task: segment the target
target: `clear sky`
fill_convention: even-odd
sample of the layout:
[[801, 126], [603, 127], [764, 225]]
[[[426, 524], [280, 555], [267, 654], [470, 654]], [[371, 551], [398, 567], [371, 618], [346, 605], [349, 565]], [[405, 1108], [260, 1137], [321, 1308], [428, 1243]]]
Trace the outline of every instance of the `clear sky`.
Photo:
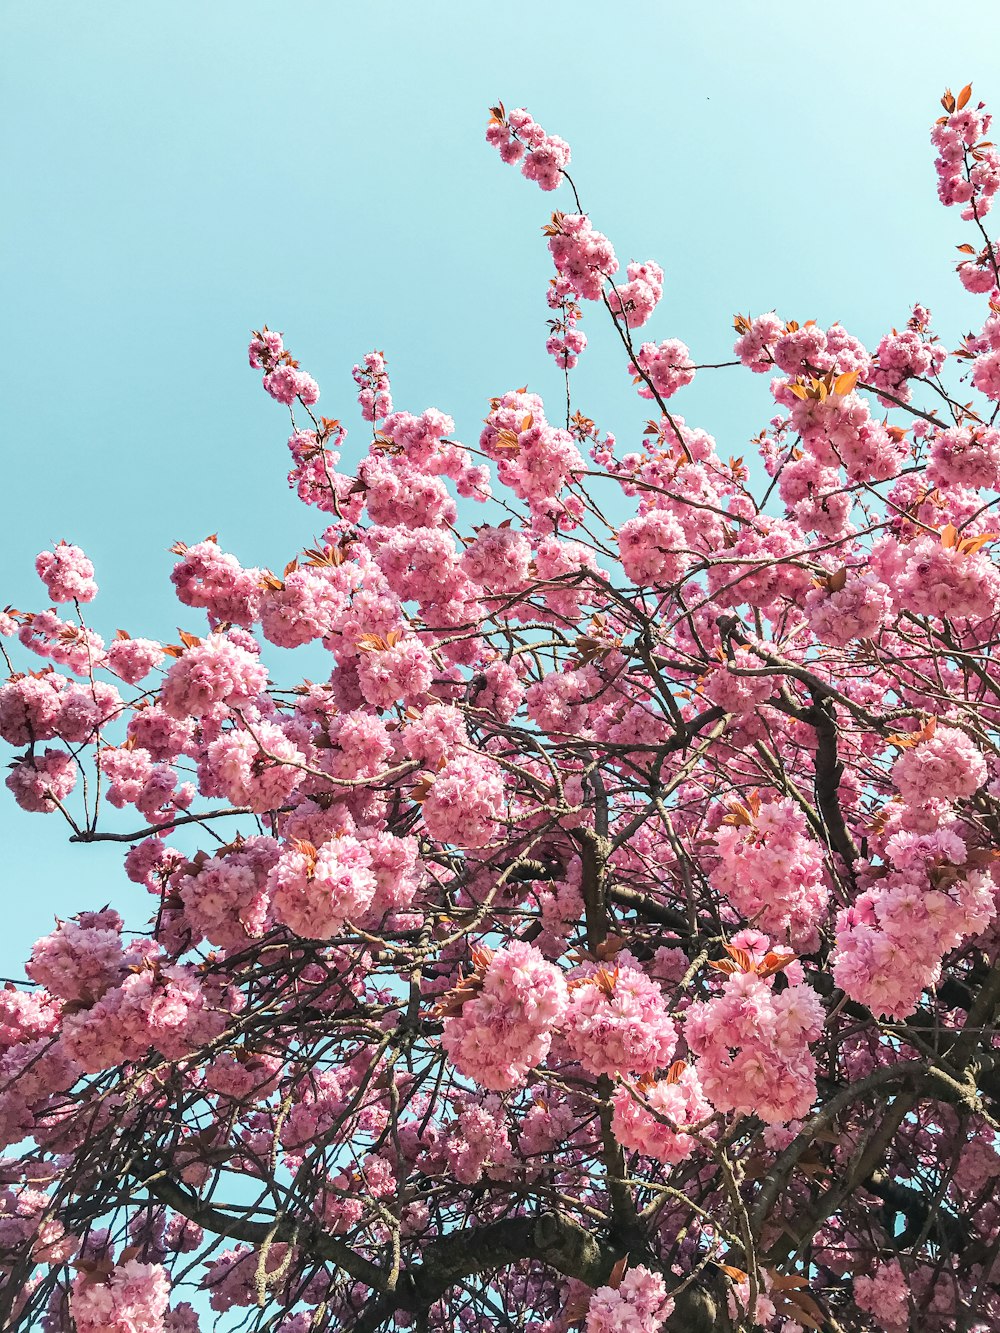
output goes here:
[[[0, 530], [0, 604], [45, 605], [31, 566], [37, 550], [65, 536], [94, 558], [103, 591], [89, 616], [98, 629], [166, 637], [200, 622], [170, 596], [168, 545], [214, 533], [247, 564], [280, 567], [323, 526], [286, 491], [285, 420], [245, 365], [247, 330], [267, 321], [322, 385], [321, 411], [358, 425], [350, 366], [373, 346], [387, 352], [397, 407], [438, 406], [456, 418], [458, 438], [474, 440], [489, 396], [523, 384], [559, 400], [561, 377], [543, 349], [549, 258], [539, 229], [564, 195], [543, 195], [483, 143], [488, 104], [526, 105], [548, 130], [568, 139], [584, 204], [624, 260], [656, 258], [667, 270], [666, 296], [643, 336], [684, 338], [700, 362], [728, 358], [735, 310], [841, 322], [868, 341], [904, 321], [915, 299], [929, 305], [948, 347], [971, 326], [975, 307], [951, 272], [966, 226], [936, 203], [928, 135], [943, 88], [968, 82], [1000, 111], [1000, 6], [976, 0], [953, 11], [939, 3], [844, 3], [814, 10], [799, 3], [558, 3], [515, 5], [232, 0], [66, 0], [0, 4], [0, 297], [8, 334], [0, 381], [5, 502]], [[6, 798], [0, 801], [0, 890], [6, 911], [0, 943], [0, 972], [13, 973], [56, 912], [135, 902], [114, 847], [69, 847], [57, 818], [20, 814]], [[715, 433], [724, 454], [739, 454], [770, 414], [765, 379], [726, 370], [702, 377], [675, 399], [679, 412]], [[625, 443], [637, 442], [648, 409], [631, 391], [613, 332], [592, 316], [583, 324], [592, 341], [575, 375], [577, 405]]]

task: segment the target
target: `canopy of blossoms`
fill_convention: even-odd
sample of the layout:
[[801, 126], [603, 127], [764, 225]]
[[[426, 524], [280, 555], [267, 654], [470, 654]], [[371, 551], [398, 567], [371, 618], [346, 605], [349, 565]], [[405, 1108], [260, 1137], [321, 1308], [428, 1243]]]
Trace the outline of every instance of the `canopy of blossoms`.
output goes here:
[[[38, 555], [41, 607], [0, 612], [9, 676], [0, 689], [0, 736], [11, 749], [6, 787], [20, 807], [63, 823], [74, 843], [117, 842], [131, 890], [129, 918], [92, 902], [35, 943], [22, 982], [0, 990], [0, 1326], [58, 1333], [197, 1333], [197, 1329], [485, 1331], [836, 1330], [995, 1330], [1000, 1324], [1000, 924], [1000, 673], [993, 659], [1000, 621], [1000, 271], [987, 220], [1000, 175], [986, 110], [963, 88], [931, 131], [940, 197], [966, 224], [957, 277], [981, 302], [979, 327], [948, 351], [920, 305], [869, 348], [846, 328], [769, 312], [737, 316], [733, 369], [769, 377], [772, 413], [750, 442], [724, 448], [674, 408], [702, 367], [678, 338], [642, 341], [665, 289], [656, 261], [621, 264], [567, 175], [571, 150], [521, 109], [492, 108], [487, 141], [564, 206], [543, 227], [553, 263], [547, 348], [565, 374], [565, 403], [499, 385], [471, 442], [442, 409], [396, 409], [384, 355], [371, 351], [353, 368], [365, 431], [319, 414], [320, 389], [271, 328], [252, 334], [249, 362], [290, 420], [290, 483], [305, 506], [302, 547], [281, 571], [243, 566], [215, 536], [176, 545], [172, 577], [185, 627], [176, 642], [129, 637], [99, 605], [93, 564], [68, 541]], [[574, 407], [574, 374], [596, 320], [620, 345], [624, 387], [650, 404], [645, 436], [625, 446]]]

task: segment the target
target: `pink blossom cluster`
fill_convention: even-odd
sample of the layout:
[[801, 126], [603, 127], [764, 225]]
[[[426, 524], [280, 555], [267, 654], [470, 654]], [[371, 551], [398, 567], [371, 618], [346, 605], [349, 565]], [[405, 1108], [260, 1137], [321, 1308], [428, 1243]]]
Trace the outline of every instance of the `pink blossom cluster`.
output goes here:
[[585, 1323], [586, 1333], [659, 1333], [674, 1308], [674, 1301], [668, 1294], [662, 1277], [640, 1264], [627, 1271], [617, 1286], [602, 1286], [597, 1288], [589, 1302]]
[[171, 579], [179, 600], [187, 606], [205, 609], [214, 623], [224, 622], [250, 627], [259, 616], [261, 592], [261, 571], [257, 569], [243, 569], [235, 556], [222, 550], [214, 536], [188, 547], [180, 543], [173, 550], [182, 557], [171, 572]]
[[214, 632], [208, 638], [185, 649], [168, 670], [162, 689], [162, 703], [166, 713], [179, 720], [190, 716], [203, 718], [219, 705], [235, 707], [252, 702], [263, 690], [267, 682], [267, 672], [254, 653], [229, 635]]
[[88, 676], [104, 663], [104, 640], [86, 627], [60, 620], [52, 610], [43, 612], [21, 614], [17, 637], [24, 647], [53, 663], [66, 666], [77, 675]]
[[288, 483], [303, 503], [314, 506], [346, 523], [356, 521], [363, 507], [363, 498], [352, 478], [336, 470], [340, 459], [339, 450], [346, 436], [346, 429], [337, 422], [324, 421], [322, 430], [296, 429], [287, 442], [293, 465], [288, 474]]
[[[808, 465], [806, 460], [811, 459], [814, 467], [831, 470], [811, 475], [814, 483], [834, 493], [826, 503], [836, 503], [836, 493], [843, 490], [836, 470], [842, 469], [854, 481], [883, 481], [898, 475], [905, 455], [901, 434], [890, 431], [885, 425], [872, 419], [867, 402], [854, 392], [844, 394], [834, 393], [821, 398], [790, 399], [792, 425], [800, 434], [807, 451], [805, 460], [793, 460], [793, 469]], [[781, 383], [771, 386], [779, 403], [790, 390]], [[828, 528], [828, 535], [839, 537], [846, 534], [843, 521], [839, 527]], [[789, 496], [786, 503], [796, 498]]]
[[518, 497], [527, 503], [533, 519], [544, 531], [551, 532], [554, 523], [562, 530], [574, 526], [584, 510], [575, 496], [564, 496], [564, 490], [587, 466], [570, 432], [549, 424], [545, 416], [542, 400], [535, 394], [514, 390], [494, 401], [480, 437], [480, 446], [486, 455], [495, 461], [498, 479]]
[[629, 363], [628, 372], [633, 375], [639, 396], [651, 400], [655, 394], [666, 399], [694, 380], [695, 370], [687, 346], [678, 339], [669, 339], [657, 344], [648, 342], [641, 345], [636, 356], [636, 363]]
[[904, 1333], [910, 1326], [909, 1285], [897, 1259], [878, 1265], [872, 1277], [860, 1274], [853, 1279], [853, 1296], [859, 1308], [872, 1315], [878, 1326], [885, 1333]]
[[409, 635], [394, 643], [367, 647], [358, 660], [358, 679], [361, 692], [366, 702], [377, 709], [389, 708], [399, 700], [407, 705], [416, 705], [424, 699], [434, 680], [435, 668], [431, 653], [421, 639], [414, 635]]
[[358, 920], [372, 903], [377, 886], [370, 855], [364, 843], [350, 834], [331, 839], [318, 848], [291, 846], [282, 851], [270, 873], [269, 882], [272, 909], [276, 918], [300, 936], [312, 939], [327, 939], [335, 936], [348, 921]]
[[93, 600], [98, 591], [93, 564], [79, 547], [60, 541], [52, 551], [43, 551], [36, 557], [35, 568], [45, 585], [52, 601], [58, 603], [75, 601], [87, 603]]
[[[945, 546], [937, 535], [920, 535], [902, 548], [887, 549], [880, 553], [887, 567], [883, 579], [892, 570], [892, 593], [894, 604], [905, 611], [941, 619], [963, 617], [976, 621], [991, 618], [1000, 604], [1000, 571], [988, 554], [981, 550], [967, 551], [959, 545]], [[872, 567], [878, 572], [878, 566], [873, 562]]]
[[664, 275], [662, 268], [652, 259], [642, 263], [628, 263], [626, 271], [627, 282], [618, 285], [612, 284], [609, 306], [613, 315], [623, 320], [629, 329], [640, 327], [648, 321], [663, 295]]
[[558, 366], [565, 370], [573, 369], [587, 344], [586, 334], [577, 327], [582, 317], [582, 312], [578, 304], [572, 299], [573, 289], [568, 278], [560, 276], [551, 280], [547, 294], [547, 301], [551, 309], [560, 311], [561, 316], [548, 321], [550, 335], [546, 341], [546, 351], [553, 356]]
[[689, 1157], [698, 1147], [697, 1138], [684, 1129], [702, 1125], [713, 1113], [713, 1108], [704, 1095], [696, 1068], [686, 1064], [678, 1075], [649, 1082], [644, 1081], [636, 1087], [624, 1082], [612, 1096], [613, 1111], [612, 1126], [615, 1137], [622, 1147], [667, 1164], [677, 1163]]
[[989, 294], [994, 297], [1000, 285], [998, 281], [997, 260], [998, 254], [996, 241], [988, 242], [976, 255], [972, 246], [962, 246], [963, 251], [974, 254], [974, 258], [961, 261], [955, 268], [964, 288], [972, 294]]
[[[908, 381], [915, 378], [931, 378], [939, 373], [946, 359], [946, 350], [939, 344], [925, 339], [914, 329], [908, 327], [905, 331], [884, 336], [879, 343], [875, 355], [875, 362], [869, 374], [870, 381], [876, 390], [881, 390], [902, 402], [910, 402], [911, 390]], [[887, 404], [891, 401], [883, 398]]]
[[5, 685], [0, 685], [0, 734], [10, 745], [31, 745], [33, 741], [49, 740], [59, 732], [59, 722], [63, 706], [63, 688], [68, 679], [48, 669], [23, 676], [12, 676]]
[[275, 400], [289, 406], [297, 400], [307, 406], [315, 404], [319, 397], [319, 386], [310, 375], [290, 365], [282, 365], [263, 377], [263, 383], [266, 390]]
[[548, 244], [557, 271], [569, 291], [579, 298], [595, 301], [600, 300], [606, 282], [618, 269], [619, 265], [610, 241], [601, 233], [595, 230], [589, 217], [584, 214], [568, 214], [558, 213], [553, 215]]
[[[885, 841], [883, 864], [870, 868], [863, 882], [869, 885], [837, 918], [836, 951], [831, 962], [835, 982], [852, 998], [868, 1006], [874, 1013], [902, 1019], [912, 1012], [923, 990], [938, 982], [943, 956], [965, 939], [984, 930], [996, 915], [995, 886], [990, 874], [979, 865], [956, 828], [934, 818], [933, 797], [929, 807], [903, 807], [899, 814], [902, 827]], [[917, 831], [927, 824], [927, 814], [931, 816], [931, 830]]]
[[68, 752], [50, 747], [43, 752], [36, 751], [23, 759], [13, 763], [5, 783], [19, 806], [27, 812], [50, 813], [71, 794], [76, 785], [78, 773], [76, 762]]
[[473, 998], [465, 999], [458, 1014], [445, 1020], [442, 1041], [449, 1058], [461, 1074], [485, 1088], [500, 1091], [516, 1087], [524, 1082], [530, 1070], [543, 1063], [549, 1051], [553, 1033], [566, 1012], [569, 996], [563, 975], [532, 946], [516, 941], [494, 953], [483, 970], [480, 986]]
[[764, 373], [770, 370], [775, 363], [775, 347], [785, 331], [785, 324], [773, 311], [749, 320], [738, 316], [736, 324], [739, 334], [733, 350], [744, 366], [756, 373]]
[[626, 521], [619, 529], [618, 538], [621, 563], [626, 576], [637, 586], [659, 585], [668, 587], [677, 584], [694, 562], [695, 558], [688, 546], [687, 536], [681, 522], [670, 510], [657, 508]]
[[422, 804], [424, 822], [431, 836], [440, 842], [466, 848], [483, 848], [498, 835], [504, 811], [504, 785], [502, 771], [495, 761], [484, 755], [459, 752], [434, 777]]
[[953, 487], [996, 490], [1000, 487], [1000, 432], [994, 428], [981, 427], [952, 427], [938, 431], [932, 439], [927, 466], [928, 479], [945, 490]]
[[164, 822], [172, 816], [189, 807], [196, 793], [193, 784], [187, 783], [178, 786], [174, 770], [168, 766], [155, 764], [150, 753], [128, 741], [123, 747], [107, 747], [99, 752], [98, 761], [100, 772], [108, 781], [105, 796], [110, 804], [120, 809], [132, 805], [151, 822]]
[[763, 978], [751, 971], [736, 971], [727, 977], [719, 995], [691, 1006], [686, 1016], [684, 1032], [689, 1047], [698, 1057], [697, 1069], [705, 1095], [717, 1110], [756, 1115], [767, 1123], [783, 1123], [806, 1115], [816, 1096], [816, 1063], [809, 1047], [823, 1032], [825, 1013], [819, 995], [804, 981], [795, 979], [796, 964], [784, 971], [790, 983], [781, 991], [775, 989], [773, 976]]
[[515, 109], [505, 116], [502, 106], [494, 109], [486, 133], [487, 142], [497, 148], [503, 161], [510, 164], [522, 161], [522, 173], [526, 179], [535, 181], [543, 190], [550, 191], [558, 187], [571, 156], [569, 145], [559, 137], [547, 134], [523, 107]]
[[298, 364], [284, 347], [282, 335], [265, 327], [261, 330], [253, 333], [248, 350], [249, 363], [251, 367], [264, 370], [263, 385], [268, 394], [278, 402], [290, 406], [297, 400], [308, 407], [319, 399], [319, 387], [313, 378], [299, 369]]
[[871, 571], [860, 572], [850, 571], [842, 588], [831, 589], [828, 582], [810, 591], [804, 601], [810, 628], [817, 638], [825, 644], [843, 646], [855, 640], [874, 639], [891, 616], [893, 605], [891, 590]]
[[569, 1004], [563, 1020], [562, 1034], [571, 1057], [594, 1075], [648, 1074], [669, 1066], [678, 1040], [676, 1029], [667, 1012], [659, 987], [637, 967], [619, 960], [613, 967], [601, 966], [571, 980]]
[[902, 750], [892, 769], [892, 780], [906, 804], [917, 807], [935, 802], [953, 802], [973, 795], [987, 780], [987, 767], [981, 751], [973, 740], [957, 727], [937, 725], [929, 736]]
[[818, 927], [825, 915], [828, 897], [823, 847], [809, 835], [805, 815], [800, 806], [789, 797], [765, 803], [751, 814], [743, 809], [715, 833], [715, 847], [720, 859], [710, 874], [712, 885], [748, 923], [794, 948], [808, 952], [819, 942]]
[[14, 746], [24, 746], [62, 736], [82, 741], [88, 739], [102, 723], [107, 721], [122, 703], [112, 687], [105, 686], [100, 701], [94, 699], [85, 688], [72, 684], [67, 677], [48, 669], [36, 673], [12, 675], [0, 689], [0, 737]]
[[65, 1053], [85, 1072], [94, 1073], [143, 1058], [151, 1047], [168, 1060], [177, 1060], [212, 1039], [225, 1027], [226, 1017], [199, 980], [193, 967], [186, 965], [162, 965], [156, 955], [146, 958], [136, 971], [130, 971], [119, 984], [105, 991], [95, 1004], [64, 1017], [62, 1039]]
[[163, 1333], [170, 1288], [167, 1272], [161, 1265], [144, 1263], [133, 1258], [110, 1267], [109, 1272], [82, 1270], [72, 1282], [70, 1306], [77, 1333]]
[[981, 219], [990, 211], [993, 197], [1000, 185], [1000, 156], [993, 145], [983, 141], [993, 119], [981, 103], [974, 109], [969, 109], [968, 102], [960, 109], [952, 98], [949, 109], [946, 96], [946, 114], [931, 131], [931, 141], [937, 152], [935, 167], [938, 177], [938, 196], [945, 206], [963, 205], [962, 216], [965, 220]]
[[[269, 876], [278, 858], [278, 847], [274, 840], [266, 837], [253, 837], [222, 853], [177, 867], [171, 883], [181, 900], [186, 920], [198, 935], [221, 947], [238, 949], [250, 939], [262, 936], [271, 921]], [[150, 855], [162, 856], [160, 849], [150, 848]]]
[[318, 553], [315, 564], [299, 566], [286, 572], [283, 579], [269, 578], [260, 598], [260, 631], [268, 641], [282, 648], [294, 648], [336, 632], [343, 616], [349, 609], [351, 595], [362, 582], [362, 572], [354, 561], [346, 561], [338, 565], [321, 563], [330, 553], [324, 550]]
[[121, 631], [108, 648], [106, 664], [108, 669], [116, 675], [127, 685], [134, 685], [145, 679], [154, 668], [160, 665], [164, 657], [164, 651], [159, 643], [145, 638], [132, 638]]
[[355, 364], [352, 370], [352, 376], [359, 389], [358, 400], [364, 420], [372, 422], [379, 421], [388, 416], [393, 410], [390, 381], [383, 352], [373, 351], [365, 355], [361, 364]]

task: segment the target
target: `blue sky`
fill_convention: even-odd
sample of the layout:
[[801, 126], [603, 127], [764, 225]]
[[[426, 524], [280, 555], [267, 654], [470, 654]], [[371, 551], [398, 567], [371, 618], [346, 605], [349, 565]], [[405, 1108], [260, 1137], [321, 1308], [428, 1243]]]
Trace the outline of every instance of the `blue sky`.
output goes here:
[[[456, 418], [458, 438], [474, 441], [489, 396], [523, 384], [559, 401], [561, 378], [543, 349], [549, 258], [539, 229], [564, 195], [543, 195], [483, 143], [488, 104], [526, 105], [547, 129], [568, 139], [584, 204], [625, 260], [656, 258], [667, 271], [666, 296], [644, 337], [683, 337], [700, 362], [727, 359], [733, 313], [775, 308], [786, 318], [840, 320], [868, 342], [904, 320], [915, 299], [929, 305], [947, 346], [970, 327], [978, 309], [953, 278], [954, 249], [969, 229], [936, 202], [928, 136], [942, 88], [966, 83], [1000, 110], [1000, 9], [972, 0], [951, 24], [941, 4], [847, 4], [811, 21], [801, 4], [552, 3], [542, 6], [301, 3], [39, 1], [2, 7], [0, 290], [8, 347], [0, 363], [0, 420], [6, 493], [0, 536], [0, 602], [40, 608], [45, 596], [31, 569], [36, 551], [65, 536], [94, 558], [103, 590], [89, 618], [109, 638], [116, 627], [161, 638], [200, 624], [170, 596], [168, 545], [214, 533], [246, 563], [280, 567], [323, 526], [286, 491], [285, 421], [245, 364], [247, 329], [267, 321], [323, 386], [322, 411], [359, 426], [349, 367], [373, 346], [387, 352], [397, 407], [438, 406]], [[0, 799], [0, 886], [7, 909], [0, 972], [13, 973], [53, 916], [112, 901], [142, 914], [114, 847], [70, 848], [56, 819], [25, 815]], [[638, 440], [648, 409], [631, 391], [614, 333], [592, 315], [584, 323], [592, 342], [575, 374], [575, 403], [625, 444]], [[675, 400], [679, 412], [715, 433], [724, 454], [740, 454], [770, 414], [765, 379], [726, 370], [701, 377]]]

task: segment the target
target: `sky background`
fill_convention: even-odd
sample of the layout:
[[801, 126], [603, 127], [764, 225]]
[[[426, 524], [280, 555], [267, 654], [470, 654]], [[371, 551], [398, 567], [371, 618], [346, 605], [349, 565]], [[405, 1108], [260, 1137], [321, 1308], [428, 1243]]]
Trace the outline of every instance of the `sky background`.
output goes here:
[[[0, 300], [8, 335], [0, 372], [4, 500], [0, 525], [0, 603], [41, 610], [46, 596], [31, 566], [36, 552], [62, 537], [80, 543], [96, 563], [102, 592], [87, 618], [108, 639], [117, 627], [164, 640], [205, 623], [171, 597], [169, 544], [213, 533], [246, 564], [280, 568], [324, 526], [287, 491], [286, 418], [246, 365], [247, 330], [267, 321], [323, 386], [320, 410], [356, 428], [345, 464], [364, 449], [350, 368], [372, 346], [387, 353], [397, 408], [439, 407], [455, 417], [458, 437], [474, 443], [490, 396], [524, 384], [560, 403], [562, 377], [544, 351], [545, 289], [552, 267], [540, 230], [554, 207], [572, 208], [565, 191], [544, 195], [483, 142], [488, 104], [522, 105], [573, 146], [572, 171], [595, 225], [611, 237], [621, 260], [655, 258], [666, 270], [666, 294], [643, 338], [682, 337], [699, 362], [728, 359], [735, 311], [842, 322], [871, 345], [921, 300], [950, 348], [979, 311], [954, 278], [955, 244], [975, 238], [956, 212], [938, 206], [928, 136], [944, 86], [974, 81], [976, 95], [1000, 107], [1000, 6], [976, 0], [949, 14], [939, 3], [841, 4], [827, 14], [795, 4], [557, 3], [529, 7], [457, 3], [260, 3], [256, 0], [0, 4]], [[0, 799], [0, 972], [16, 976], [33, 940], [51, 928], [52, 917], [113, 902], [140, 926], [148, 903], [124, 878], [115, 846], [70, 847], [58, 818], [24, 814]], [[592, 342], [574, 375], [574, 403], [628, 447], [637, 446], [649, 408], [632, 391], [615, 333], [588, 308], [584, 326]], [[740, 454], [771, 414], [766, 378], [731, 369], [701, 376], [674, 400], [678, 413], [713, 432], [724, 455]]]

